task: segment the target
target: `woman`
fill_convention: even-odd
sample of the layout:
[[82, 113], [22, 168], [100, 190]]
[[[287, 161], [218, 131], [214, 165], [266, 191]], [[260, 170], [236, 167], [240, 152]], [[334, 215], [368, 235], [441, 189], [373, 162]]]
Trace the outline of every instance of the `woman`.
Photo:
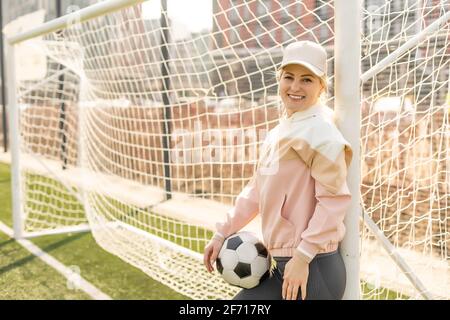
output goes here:
[[264, 243], [277, 264], [270, 276], [255, 288], [242, 290], [234, 299], [341, 299], [345, 290], [346, 278], [345, 266], [338, 249], [339, 242], [343, 239], [345, 231], [343, 220], [351, 201], [351, 196], [346, 183], [347, 169], [353, 156], [350, 146], [333, 123], [331, 110], [320, 102], [320, 95], [326, 92], [326, 50], [318, 44], [308, 41], [301, 41], [287, 45], [277, 77], [279, 84], [279, 91], [285, 114], [278, 125], [268, 133], [255, 174], [237, 198], [233, 209], [228, 212], [226, 221], [217, 225], [217, 231], [204, 251], [204, 263], [209, 272], [213, 272], [213, 266], [225, 238], [238, 231], [247, 224], [259, 213], [261, 217]]

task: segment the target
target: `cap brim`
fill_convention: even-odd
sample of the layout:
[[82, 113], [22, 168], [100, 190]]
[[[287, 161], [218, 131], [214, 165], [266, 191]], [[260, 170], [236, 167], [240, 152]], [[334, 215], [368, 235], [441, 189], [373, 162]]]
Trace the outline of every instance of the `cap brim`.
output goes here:
[[288, 61], [281, 65], [279, 68], [280, 69], [288, 65], [293, 64], [301, 65], [307, 68], [313, 72], [313, 73], [319, 77], [322, 77], [325, 73], [316, 67], [309, 63], [302, 61]]

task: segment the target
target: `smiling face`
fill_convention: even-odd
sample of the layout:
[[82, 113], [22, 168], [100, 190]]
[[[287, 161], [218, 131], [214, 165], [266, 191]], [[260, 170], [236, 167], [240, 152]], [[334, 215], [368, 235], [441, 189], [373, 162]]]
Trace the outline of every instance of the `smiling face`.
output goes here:
[[292, 115], [295, 111], [303, 111], [316, 104], [321, 93], [325, 88], [320, 78], [311, 71], [302, 65], [290, 64], [283, 68], [279, 82], [279, 92], [288, 116]]

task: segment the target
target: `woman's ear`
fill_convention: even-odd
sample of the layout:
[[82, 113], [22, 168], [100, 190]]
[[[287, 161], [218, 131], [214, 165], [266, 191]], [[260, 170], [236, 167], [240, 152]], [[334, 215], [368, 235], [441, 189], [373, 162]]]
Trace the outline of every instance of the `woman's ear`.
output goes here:
[[325, 84], [323, 79], [320, 79], [321, 91], [320, 89], [319, 96], [323, 94], [326, 90]]
[[279, 69], [278, 71], [277, 69], [276, 76], [276, 80], [279, 81], [280, 81], [283, 71], [283, 69]]

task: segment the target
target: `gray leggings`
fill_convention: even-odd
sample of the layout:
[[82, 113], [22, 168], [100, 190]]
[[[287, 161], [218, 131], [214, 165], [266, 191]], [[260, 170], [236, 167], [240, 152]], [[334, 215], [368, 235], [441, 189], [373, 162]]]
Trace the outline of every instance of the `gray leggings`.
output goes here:
[[[309, 265], [309, 274], [308, 278], [306, 300], [341, 300], [343, 296], [346, 284], [346, 269], [341, 255], [338, 250], [333, 252], [316, 255]], [[271, 275], [256, 287], [249, 289], [242, 289], [232, 300], [282, 300], [282, 288], [284, 269], [286, 264], [292, 257], [273, 257], [276, 262], [276, 267], [272, 270]], [[301, 300], [301, 289], [299, 289], [298, 300]]]

